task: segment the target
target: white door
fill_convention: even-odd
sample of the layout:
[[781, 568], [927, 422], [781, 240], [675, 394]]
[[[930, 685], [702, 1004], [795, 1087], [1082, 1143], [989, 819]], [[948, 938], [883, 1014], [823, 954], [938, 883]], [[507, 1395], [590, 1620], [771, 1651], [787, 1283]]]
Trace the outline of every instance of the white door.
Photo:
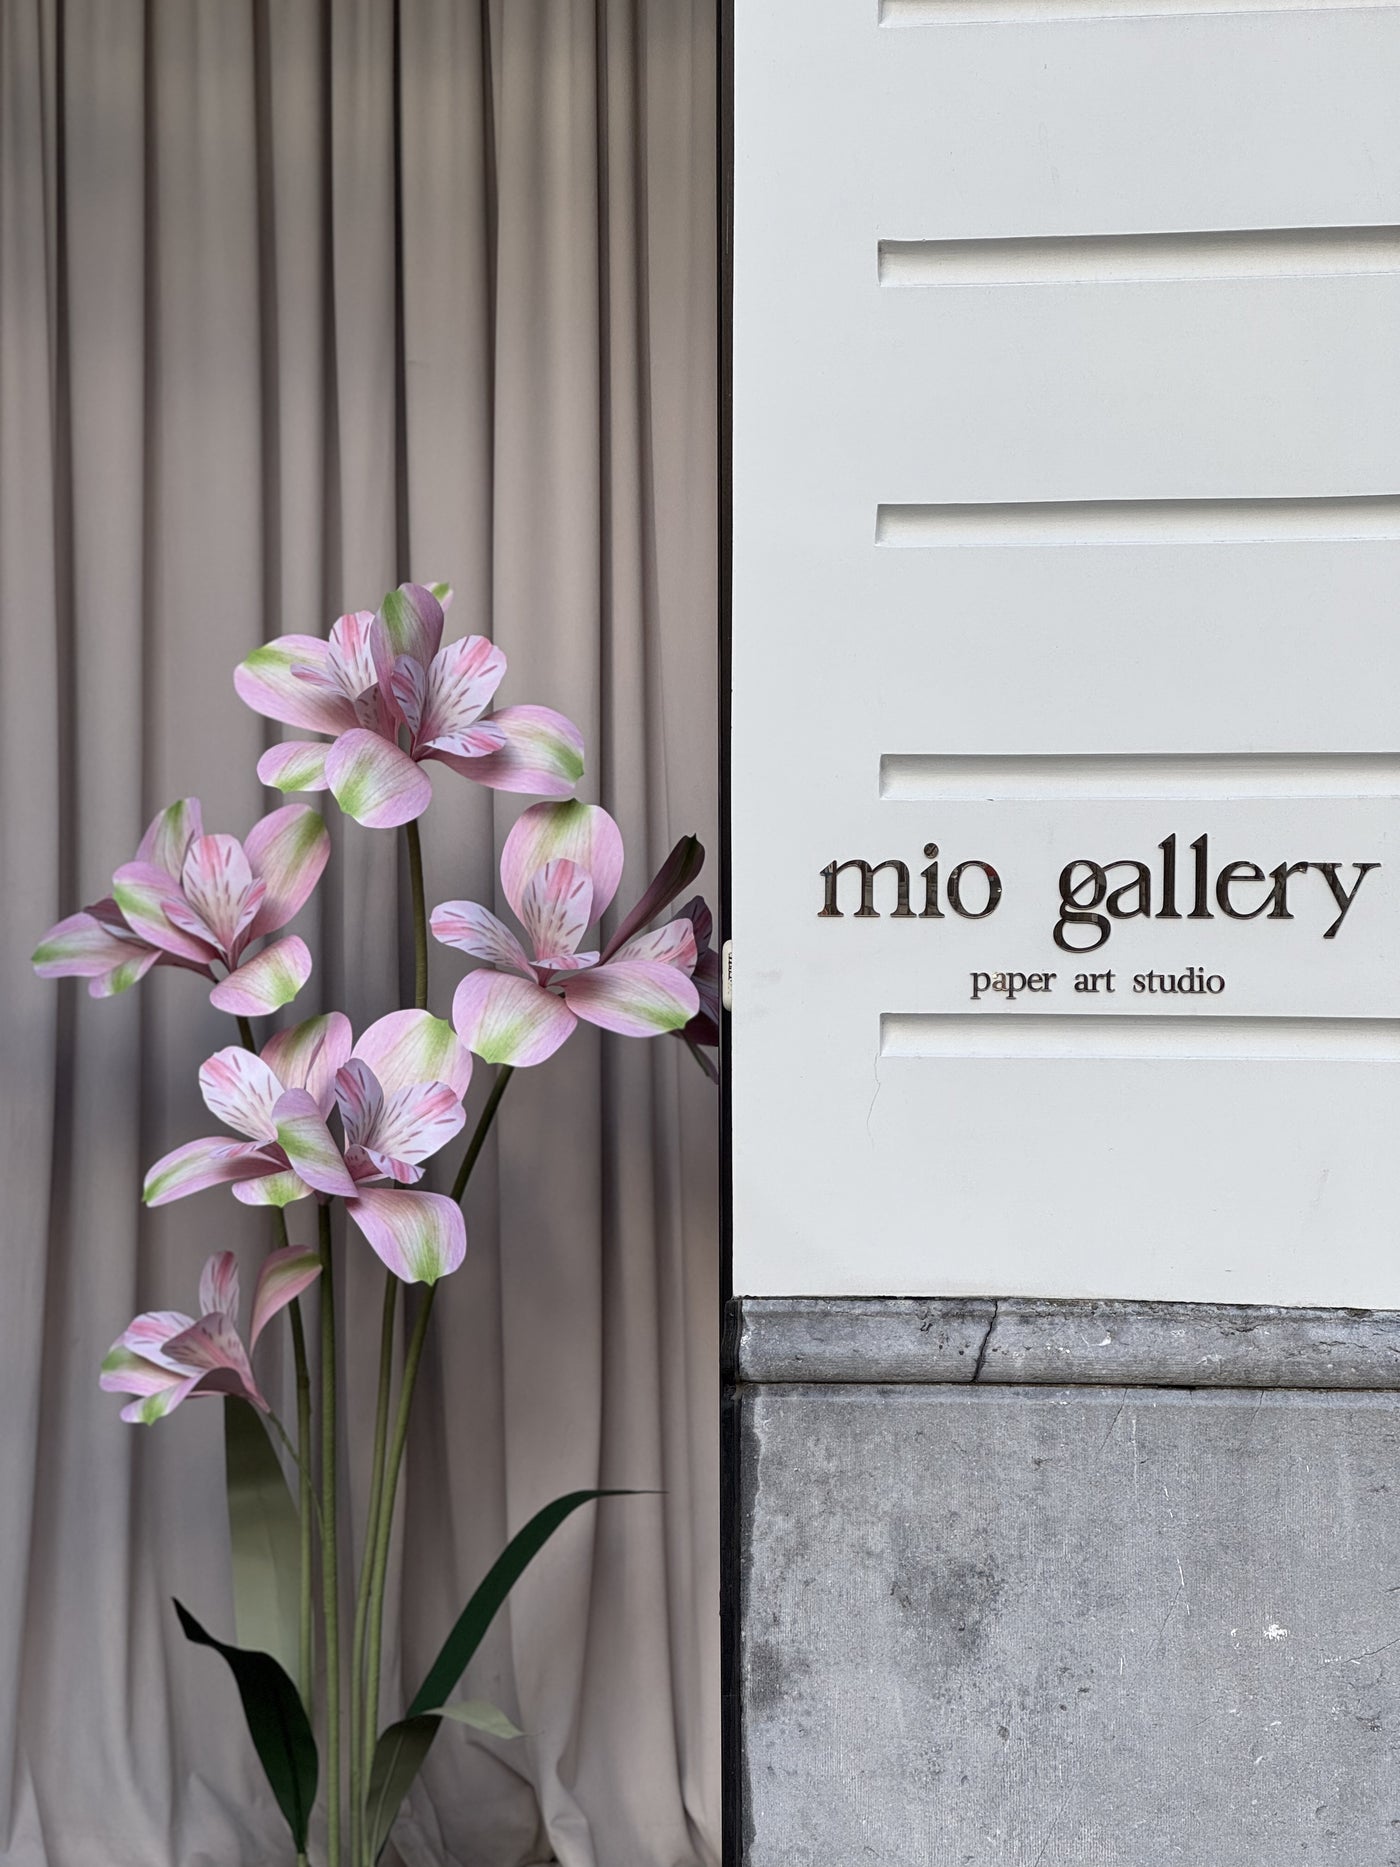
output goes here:
[[735, 1288], [745, 1294], [1022, 1294], [1375, 1306], [1400, 1305], [1400, 8], [1055, 0], [735, 0], [732, 891]]

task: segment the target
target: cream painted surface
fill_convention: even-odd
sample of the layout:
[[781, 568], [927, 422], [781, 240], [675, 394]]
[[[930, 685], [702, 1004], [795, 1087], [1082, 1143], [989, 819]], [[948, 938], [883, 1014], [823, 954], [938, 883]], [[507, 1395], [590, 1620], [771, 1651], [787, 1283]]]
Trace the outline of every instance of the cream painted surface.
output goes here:
[[[744, 1294], [1032, 1294], [1400, 1307], [1400, 109], [1400, 8], [1048, 8], [979, 0], [838, 0], [735, 0], [733, 1011], [735, 1287]], [[1059, 871], [1074, 858], [1147, 862], [1161, 908], [1161, 842], [1176, 836], [1180, 920], [1123, 919], [1098, 951], [1076, 957], [1055, 945]], [[1225, 919], [1213, 886], [1226, 862], [1276, 865], [1373, 862], [1334, 938], [1331, 884], [1316, 866], [1288, 879], [1287, 918]], [[926, 842], [947, 869], [974, 857], [996, 867], [1004, 895], [989, 919], [921, 919]], [[877, 877], [878, 920], [853, 918], [858, 877], [841, 877], [842, 919], [820, 918], [825, 864], [857, 857], [908, 864], [914, 918], [892, 919], [893, 875]], [[1214, 995], [1133, 994], [1133, 976], [1195, 969], [1225, 981]], [[972, 994], [974, 974], [1057, 974], [1048, 989]], [[1206, 834], [1213, 918], [1194, 920], [1194, 840]], [[1112, 969], [1115, 993], [1075, 994], [1074, 975]], [[1227, 900], [1257, 906], [1268, 886], [1237, 880]]]

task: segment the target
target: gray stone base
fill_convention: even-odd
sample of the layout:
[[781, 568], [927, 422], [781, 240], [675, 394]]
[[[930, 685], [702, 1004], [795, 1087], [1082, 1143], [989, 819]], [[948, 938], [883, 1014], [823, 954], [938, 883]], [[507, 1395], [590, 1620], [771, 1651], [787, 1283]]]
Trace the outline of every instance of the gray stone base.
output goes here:
[[[1400, 1856], [1400, 1317], [998, 1304], [999, 1349], [989, 1306], [744, 1303], [734, 1391], [738, 1492], [736, 1825], [744, 1867], [1387, 1867]], [[1158, 1382], [1203, 1354], [1213, 1390], [1134, 1384], [1130, 1364]], [[1100, 1386], [1102, 1359], [1136, 1329], [1141, 1354], [1116, 1363], [1117, 1387]], [[1311, 1391], [1280, 1386], [1290, 1367]]]

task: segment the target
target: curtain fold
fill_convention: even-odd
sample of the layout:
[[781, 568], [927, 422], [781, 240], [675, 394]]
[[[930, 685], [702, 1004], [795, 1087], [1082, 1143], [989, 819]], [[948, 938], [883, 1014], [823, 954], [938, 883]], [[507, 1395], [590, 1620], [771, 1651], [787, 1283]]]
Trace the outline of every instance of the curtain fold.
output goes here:
[[[153, 1431], [125, 1427], [95, 1385], [98, 1359], [137, 1308], [189, 1305], [204, 1256], [228, 1245], [251, 1267], [265, 1246], [257, 1217], [218, 1192], [150, 1214], [138, 1206], [144, 1166], [203, 1127], [194, 1071], [228, 1036], [195, 980], [164, 968], [114, 1002], [29, 979], [24, 960], [44, 926], [99, 894], [161, 804], [198, 793], [208, 827], [242, 832], [269, 803], [253, 771], [270, 729], [234, 699], [231, 668], [260, 638], [313, 632], [407, 576], [454, 582], [450, 633], [488, 631], [510, 658], [501, 700], [554, 704], [583, 728], [590, 761], [581, 792], [619, 817], [635, 894], [677, 835], [695, 829], [713, 854], [701, 885], [717, 890], [714, 0], [5, 0], [0, 7], [0, 690], [3, 1240], [0, 1604], [0, 1836], [15, 1867], [218, 1867], [276, 1857], [280, 1826], [219, 1663], [179, 1639], [172, 1593], [217, 1630], [229, 1619], [218, 1408], [189, 1407]], [[396, 1709], [504, 1539], [555, 1492], [600, 1483], [645, 1492], [582, 1511], [524, 1578], [475, 1660], [464, 1689], [500, 1703], [529, 1734], [514, 1746], [449, 1730], [436, 1746], [395, 1839], [405, 1867], [712, 1863], [718, 1856], [716, 1113], [713, 1092], [678, 1043], [629, 1043], [581, 1030], [553, 1063], [515, 1078], [468, 1202], [469, 1260], [441, 1294], [406, 1470], [406, 1521], [391, 1580], [401, 1628], [386, 1644], [386, 1711]], [[412, 942], [393, 906], [402, 839], [342, 820], [332, 806], [333, 867], [300, 926], [321, 960], [295, 1014], [339, 1005], [358, 1026], [402, 1001]], [[499, 846], [522, 804], [439, 772], [424, 835], [430, 900], [494, 897]], [[347, 1406], [362, 1446], [373, 1402], [380, 1282], [377, 1260], [352, 1237], [341, 1240]], [[346, 1464], [344, 1537], [362, 1536], [366, 1472]], [[445, 1013], [461, 966], [434, 946], [431, 1003]], [[274, 1401], [291, 1400], [289, 1368], [268, 1368]]]

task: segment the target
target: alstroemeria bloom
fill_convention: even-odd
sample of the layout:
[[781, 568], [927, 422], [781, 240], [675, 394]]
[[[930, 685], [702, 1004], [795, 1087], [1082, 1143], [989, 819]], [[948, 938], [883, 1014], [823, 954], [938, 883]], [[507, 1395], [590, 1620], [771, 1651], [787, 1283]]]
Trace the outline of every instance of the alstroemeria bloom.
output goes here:
[[532, 959], [516, 936], [493, 912], [475, 903], [455, 900], [436, 907], [430, 920], [434, 937], [493, 965], [466, 975], [454, 995], [453, 1023], [461, 1039], [486, 1062], [524, 1066], [543, 1062], [563, 1044], [581, 1019], [626, 1036], [650, 1037], [682, 1028], [698, 1013], [700, 1000], [691, 978], [697, 955], [692, 921], [680, 917], [649, 933], [632, 933], [634, 913], [604, 952], [578, 949], [588, 927], [605, 911], [615, 895], [623, 864], [622, 838], [615, 822], [601, 807], [572, 802], [536, 805], [524, 813], [507, 837], [501, 857], [501, 887], [533, 945]]
[[263, 782], [287, 792], [329, 789], [347, 814], [369, 827], [393, 827], [420, 817], [431, 801], [431, 783], [420, 765], [431, 758], [488, 787], [557, 798], [570, 795], [583, 771], [583, 738], [569, 719], [547, 707], [522, 704], [484, 715], [508, 667], [504, 653], [483, 636], [471, 636], [440, 646], [450, 586], [407, 583], [385, 597], [378, 613], [356, 612], [338, 618], [327, 641], [304, 635], [285, 635], [255, 650], [235, 671], [235, 688], [247, 705], [270, 719], [334, 736], [333, 744], [290, 740], [267, 751], [256, 768]]
[[253, 1376], [250, 1355], [268, 1321], [314, 1281], [321, 1271], [317, 1252], [287, 1247], [271, 1254], [262, 1264], [255, 1287], [247, 1348], [238, 1333], [239, 1275], [233, 1252], [214, 1253], [205, 1264], [199, 1291], [201, 1315], [197, 1320], [178, 1312], [150, 1312], [137, 1316], [103, 1359], [99, 1384], [103, 1390], [138, 1396], [121, 1411], [123, 1421], [150, 1424], [170, 1413], [193, 1393], [243, 1397], [264, 1412], [271, 1411]]
[[[247, 1140], [232, 1143], [219, 1136], [188, 1142], [160, 1159], [147, 1175], [143, 1197], [152, 1207], [224, 1183], [245, 1203], [283, 1205], [314, 1192], [345, 1198], [350, 1215], [387, 1267], [406, 1281], [431, 1281], [461, 1265], [466, 1249], [465, 1227], [457, 1204], [443, 1195], [402, 1189], [422, 1178], [422, 1163], [460, 1131], [466, 1118], [461, 1102], [471, 1079], [472, 1057], [447, 1024], [424, 1011], [404, 1010], [379, 1019], [353, 1044], [349, 1019], [335, 1011], [273, 1035], [259, 1056], [235, 1045], [219, 1051], [199, 1070], [200, 1089], [209, 1110]], [[339, 1107], [344, 1145], [331, 1134], [327, 1118]], [[369, 1185], [385, 1178], [402, 1184], [392, 1188]]]
[[180, 965], [216, 982], [209, 998], [217, 1008], [242, 1016], [264, 1015], [293, 1000], [312, 971], [311, 953], [299, 936], [287, 936], [248, 956], [251, 943], [284, 927], [304, 905], [326, 865], [330, 837], [317, 811], [306, 805], [286, 806], [262, 818], [242, 841], [225, 834], [204, 835], [199, 799], [187, 798], [158, 813], [141, 840], [135, 860], [116, 870], [112, 896], [51, 927], [33, 956], [34, 969], [43, 977], [89, 977], [91, 996], [102, 997], [127, 989], [156, 964]]

